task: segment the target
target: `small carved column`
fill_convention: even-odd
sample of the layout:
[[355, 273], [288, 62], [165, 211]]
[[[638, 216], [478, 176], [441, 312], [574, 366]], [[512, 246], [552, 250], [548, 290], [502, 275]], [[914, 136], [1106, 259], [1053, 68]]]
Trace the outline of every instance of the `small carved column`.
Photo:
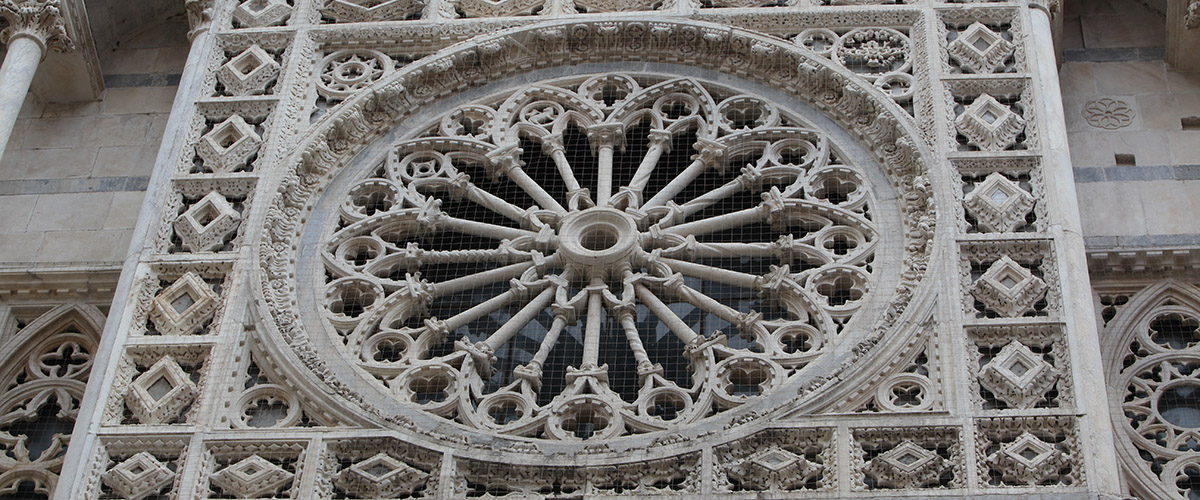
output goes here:
[[60, 13], [58, 0], [0, 0], [0, 14], [8, 23], [8, 27], [0, 33], [0, 37], [7, 45], [7, 53], [0, 71], [0, 158], [2, 158], [19, 113], [39, 64], [48, 50], [65, 51], [74, 47], [67, 35]]

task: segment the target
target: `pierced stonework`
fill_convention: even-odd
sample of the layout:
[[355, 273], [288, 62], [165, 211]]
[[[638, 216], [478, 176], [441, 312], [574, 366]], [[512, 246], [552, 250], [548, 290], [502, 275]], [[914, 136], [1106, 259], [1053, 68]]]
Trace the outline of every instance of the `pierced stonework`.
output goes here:
[[[1010, 16], [1024, 25], [979, 21], [1002, 39], [1028, 45], [1026, 7], [1008, 2], [972, 9], [937, 1], [871, 9], [835, 0], [773, 9], [699, 10], [729, 2], [504, 2], [502, 19], [447, 19], [485, 15], [464, 1], [317, 0], [306, 2], [220, 0], [204, 88], [179, 150], [151, 251], [138, 263], [146, 312], [122, 313], [160, 333], [189, 332], [147, 337], [122, 319], [110, 399], [96, 442], [159, 430], [196, 444], [186, 459], [152, 454], [177, 472], [188, 498], [372, 498], [741, 496], [854, 495], [963, 495], [981, 492], [974, 469], [1001, 447], [1024, 457], [1038, 442], [1006, 434], [985, 450], [962, 454], [960, 440], [980, 418], [1075, 411], [1063, 398], [1066, 349], [1015, 336], [995, 345], [962, 341], [963, 326], [1053, 322], [1061, 300], [1051, 232], [1010, 236], [1042, 230], [1032, 222], [1058, 219], [1002, 204], [1047, 196], [1040, 209], [1059, 206], [1018, 168], [990, 167], [969, 190], [960, 190], [951, 165], [961, 158], [998, 161], [1039, 156], [1028, 102], [1039, 102], [1037, 74], [1024, 71], [1010, 78], [952, 76], [941, 33], [950, 17]], [[1029, 122], [1009, 147], [1029, 153], [929, 151], [955, 129], [929, 100], [933, 88], [967, 99], [987, 94]], [[160, 427], [145, 426], [125, 402], [131, 386], [168, 354], [197, 386], [191, 407]], [[1047, 292], [1010, 320], [970, 292], [1003, 256], [1044, 282]], [[222, 305], [201, 325], [149, 316], [152, 304], [189, 310], [194, 294], [164, 299], [188, 271], [206, 280]], [[194, 149], [213, 127], [236, 115], [263, 140], [246, 158], [203, 157]], [[222, 64], [256, 44], [283, 67], [260, 90], [216, 79]], [[997, 386], [941, 377], [1014, 376], [1036, 364], [1030, 355], [1062, 372], [1052, 386], [1001, 399]], [[571, 13], [648, 7], [671, 13], [647, 19]], [[964, 287], [922, 278], [949, 268], [964, 256]], [[188, 237], [174, 221], [211, 223], [224, 214], [232, 225]], [[810, 34], [814, 52], [781, 41], [798, 30]], [[974, 349], [981, 356], [970, 370], [957, 363]], [[92, 466], [97, 477], [128, 454]], [[238, 18], [243, 8], [261, 9], [262, 18]], [[1029, 88], [993, 90], [994, 79]], [[1056, 447], [1057, 437], [1021, 430]], [[975, 407], [975, 395], [997, 401]], [[987, 254], [967, 247], [997, 245]], [[966, 315], [950, 310], [963, 299]]]
[[157, 495], [166, 487], [172, 484], [177, 474], [149, 452], [143, 451], [121, 462], [104, 473], [101, 478], [106, 485], [123, 498], [130, 500], [138, 500]]
[[280, 25], [286, 23], [294, 8], [289, 0], [244, 0], [233, 10], [233, 20], [241, 27], [251, 28]]
[[19, 323], [13, 319], [12, 311], [6, 303], [0, 301], [0, 350], [9, 356], [0, 368], [0, 437], [0, 491], [26, 494], [31, 497], [50, 496], [58, 484], [72, 430], [84, 393], [105, 316], [93, 307], [80, 304], [64, 304]]
[[884, 429], [856, 430], [854, 434], [855, 460], [861, 460], [862, 483], [854, 485], [858, 489], [909, 489], [957, 486], [962, 472], [956, 470], [957, 457], [959, 453], [958, 430], [954, 428], [906, 429]]
[[834, 441], [831, 429], [778, 429], [761, 432], [742, 441], [721, 446], [714, 449], [714, 458], [718, 461], [717, 470], [725, 473], [717, 475], [717, 479], [728, 486], [720, 489], [730, 491], [775, 491], [820, 490], [832, 488], [834, 481]]
[[330, 100], [343, 100], [372, 84], [392, 72], [392, 61], [387, 55], [375, 50], [355, 50], [338, 51], [330, 54], [320, 64], [320, 77], [317, 89], [322, 96]]
[[215, 126], [207, 133], [202, 136], [196, 148], [197, 155], [203, 160], [205, 168], [217, 173], [223, 173], [235, 171], [246, 166], [249, 160], [256, 155], [264, 142], [253, 126], [247, 123], [243, 117], [235, 114]]
[[188, 272], [162, 291], [154, 298], [150, 318], [159, 333], [167, 335], [189, 335], [195, 333], [207, 323], [214, 316], [221, 297], [198, 275], [192, 272]]
[[362, 498], [393, 498], [410, 495], [415, 491], [425, 485], [429, 475], [425, 472], [414, 468], [386, 454], [381, 452], [367, 459], [360, 461], [341, 471], [334, 481], [336, 485], [347, 492]]
[[1083, 483], [1078, 460], [1080, 456], [1075, 429], [1074, 417], [1066, 416], [1028, 417], [983, 419], [977, 423], [977, 448], [981, 458], [979, 463], [980, 477], [984, 485], [996, 487], [1027, 486], [1049, 487], [1062, 486], [1077, 486]]
[[995, 311], [1005, 317], [1018, 317], [1032, 309], [1037, 302], [1046, 294], [1047, 286], [1043, 280], [1032, 273], [1025, 267], [1007, 256], [1003, 256], [991, 263], [987, 270], [970, 286], [969, 293], [989, 310]]
[[321, 14], [325, 17], [339, 23], [405, 20], [419, 15], [425, 3], [418, 0], [324, 0], [324, 4], [320, 9]]
[[183, 211], [174, 222], [175, 234], [180, 238], [183, 249], [196, 252], [219, 251], [225, 245], [226, 239], [240, 227], [242, 216], [222, 194], [212, 191]]
[[973, 73], [990, 73], [1002, 71], [1015, 49], [1014, 44], [982, 23], [974, 22], [966, 30], [960, 33], [947, 46], [948, 53], [960, 67]]
[[[389, 387], [393, 397], [474, 428], [559, 440], [596, 439], [679, 427], [768, 394], [827, 347], [868, 300], [878, 233], [866, 208], [873, 200], [865, 176], [827, 136], [805, 128], [768, 101], [688, 79], [636, 77], [620, 73], [590, 76], [563, 83], [549, 82], [450, 111], [426, 136], [393, 144], [387, 160], [349, 186], [337, 205], [338, 224], [324, 249], [326, 321], [351, 341], [338, 343], [361, 371]], [[578, 327], [587, 329], [583, 346], [600, 344], [600, 314], [612, 314], [632, 356], [629, 368], [620, 368], [589, 346], [568, 366], [547, 366], [546, 359]], [[670, 322], [672, 337], [647, 343], [640, 337], [662, 318], [682, 318], [692, 311], [706, 323]], [[613, 390], [609, 374], [627, 370], [638, 375], [641, 387]], [[693, 359], [685, 377], [682, 361], [649, 358], [664, 348]], [[709, 235], [740, 231], [762, 243], [729, 243]], [[472, 234], [479, 247], [469, 249], [443, 244]], [[627, 134], [624, 122], [645, 115], [650, 122]], [[739, 252], [754, 260], [732, 265], [726, 258]], [[760, 306], [750, 305], [751, 296], [767, 300]]]
[[913, 43], [905, 32], [890, 28], [880, 28], [831, 29], [822, 27], [807, 29], [791, 38], [793, 42], [831, 60], [862, 78], [869, 81], [912, 114], [912, 102], [916, 92], [915, 79], [913, 72]]
[[219, 487], [222, 491], [233, 495], [237, 498], [248, 499], [266, 497], [274, 498], [281, 488], [291, 483], [295, 474], [258, 455], [254, 454], [231, 465], [225, 467], [210, 476], [211, 483]]
[[351, 439], [325, 441], [329, 444], [320, 461], [321, 473], [328, 479], [316, 496], [322, 498], [436, 498], [438, 490], [438, 473], [442, 454], [402, 442], [392, 437], [371, 437], [363, 436]]
[[976, 401], [983, 409], [992, 410], [1067, 407], [1074, 401], [1071, 389], [1065, 341], [1062, 337], [1061, 326], [1053, 324], [1003, 325], [972, 326], [967, 328], [968, 335], [975, 348], [968, 360], [969, 369], [974, 374], [973, 382], [977, 395]]
[[[217, 73], [217, 81], [224, 86], [226, 92], [234, 96], [246, 96], [266, 93], [268, 86], [278, 77], [280, 66], [273, 56], [256, 44], [251, 46], [222, 65]], [[228, 139], [216, 139], [217, 145], [223, 144]], [[272, 0], [282, 4], [282, 0]], [[238, 120], [242, 120], [240, 116], [235, 115]], [[206, 137], [201, 141], [211, 140]]]
[[961, 110], [954, 122], [957, 131], [968, 139], [968, 144], [985, 151], [999, 151], [1011, 148], [1016, 142], [1018, 135], [1025, 130], [1026, 120], [1009, 106], [1002, 103], [990, 95], [982, 94]]
[[1013, 341], [1001, 349], [999, 353], [980, 369], [979, 382], [982, 387], [990, 391], [1009, 406], [1015, 408], [1031, 408], [1044, 397], [1045, 393], [1056, 384], [1059, 374], [1056, 369], [1022, 343]]
[[868, 462], [864, 470], [877, 487], [890, 488], [918, 488], [931, 484], [936, 484], [944, 470], [949, 468], [944, 459], [934, 452], [926, 449], [906, 440], [899, 445], [877, 456]]
[[1081, 110], [1082, 115], [1091, 126], [1108, 130], [1115, 130], [1129, 126], [1132, 122], [1136, 113], [1126, 102], [1106, 97], [1088, 101]]
[[998, 172], [993, 172], [980, 184], [975, 186], [973, 190], [964, 197], [964, 205], [968, 211], [976, 220], [981, 229], [992, 232], [1012, 232], [1025, 225], [1027, 216], [1036, 203], [1034, 197], [1017, 184]]
[[186, 408], [190, 407], [198, 394], [198, 387], [173, 357], [168, 355], [163, 357], [146, 371], [133, 380], [130, 389], [125, 398], [128, 409], [139, 422], [145, 424], [166, 424], [176, 422]]

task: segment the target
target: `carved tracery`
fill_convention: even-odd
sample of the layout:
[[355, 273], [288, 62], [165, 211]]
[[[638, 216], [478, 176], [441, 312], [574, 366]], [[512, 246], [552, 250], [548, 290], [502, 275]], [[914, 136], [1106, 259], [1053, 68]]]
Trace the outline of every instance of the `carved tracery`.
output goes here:
[[4, 392], [0, 396], [0, 493], [51, 495], [55, 488], [92, 364], [104, 318], [94, 307], [82, 305], [62, 305], [48, 311], [16, 332], [4, 332], [6, 340], [0, 347], [0, 359], [8, 360], [0, 371], [0, 382]]
[[742, 403], [774, 388], [822, 352], [857, 311], [870, 287], [877, 234], [869, 209], [874, 203], [863, 174], [823, 132], [807, 128], [766, 100], [685, 79], [667, 79], [614, 73], [526, 87], [501, 98], [455, 108], [423, 134], [393, 145], [385, 161], [348, 189], [339, 209], [340, 220], [324, 247], [327, 317], [342, 338], [343, 352], [399, 399], [473, 427], [511, 434], [561, 439], [590, 438], [674, 428]]
[[1112, 321], [1109, 328], [1117, 337], [1106, 354], [1110, 400], [1118, 433], [1118, 449], [1133, 492], [1153, 498], [1190, 498], [1200, 493], [1200, 450], [1196, 447], [1200, 439], [1200, 300], [1200, 288], [1182, 282], [1168, 281], [1147, 288], [1131, 298]]

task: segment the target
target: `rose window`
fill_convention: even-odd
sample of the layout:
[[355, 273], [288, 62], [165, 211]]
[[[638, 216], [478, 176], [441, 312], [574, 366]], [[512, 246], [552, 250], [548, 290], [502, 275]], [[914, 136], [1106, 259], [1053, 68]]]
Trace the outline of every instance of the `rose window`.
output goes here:
[[750, 403], [776, 389], [833, 346], [865, 305], [879, 274], [873, 267], [882, 234], [873, 221], [874, 200], [867, 177], [835, 139], [801, 116], [760, 97], [686, 79], [606, 74], [542, 83], [457, 106], [426, 128], [401, 132], [371, 166], [329, 191], [337, 204], [315, 252], [323, 267], [323, 312], [336, 348], [374, 387], [406, 405], [489, 433], [562, 440], [593, 439], [676, 428]]

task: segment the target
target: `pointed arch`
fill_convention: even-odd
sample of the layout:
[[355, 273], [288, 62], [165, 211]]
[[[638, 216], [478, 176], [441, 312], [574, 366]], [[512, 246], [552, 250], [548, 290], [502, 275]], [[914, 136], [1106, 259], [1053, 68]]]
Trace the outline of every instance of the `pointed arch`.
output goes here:
[[16, 491], [24, 485], [32, 484], [35, 492], [49, 493], [54, 490], [66, 451], [66, 446], [75, 423], [105, 319], [105, 315], [93, 306], [81, 303], [70, 303], [58, 306], [38, 317], [0, 345], [0, 382], [4, 392], [0, 396], [0, 435], [5, 437], [0, 444], [0, 492]]

